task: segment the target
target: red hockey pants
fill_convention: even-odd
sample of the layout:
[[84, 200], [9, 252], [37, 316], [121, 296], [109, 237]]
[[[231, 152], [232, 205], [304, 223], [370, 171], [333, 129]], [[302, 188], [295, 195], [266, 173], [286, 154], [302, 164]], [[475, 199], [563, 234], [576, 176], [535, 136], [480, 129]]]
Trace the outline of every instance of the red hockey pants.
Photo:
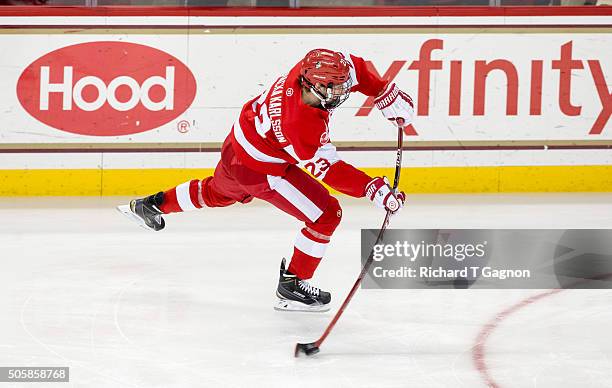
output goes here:
[[161, 208], [164, 213], [171, 213], [198, 209], [204, 206], [213, 207], [222, 207], [231, 205], [237, 202], [248, 203], [254, 198], [262, 199], [305, 223], [295, 241], [292, 259], [288, 269], [302, 279], [311, 278], [325, 252], [327, 246], [333, 233], [341, 220], [342, 212], [338, 202], [321, 183], [296, 166], [290, 165], [284, 176], [273, 176], [254, 171], [240, 163], [235, 156], [231, 143], [227, 139], [222, 148], [221, 158], [212, 177], [208, 177], [203, 180], [193, 180], [182, 184], [164, 193], [164, 202]]

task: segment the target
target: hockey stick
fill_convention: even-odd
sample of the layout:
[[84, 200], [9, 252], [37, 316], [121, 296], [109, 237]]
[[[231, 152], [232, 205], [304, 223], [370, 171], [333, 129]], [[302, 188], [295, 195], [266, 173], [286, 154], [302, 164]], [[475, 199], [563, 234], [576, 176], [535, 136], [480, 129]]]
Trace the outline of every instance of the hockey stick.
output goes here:
[[[358, 277], [346, 298], [320, 338], [314, 342], [310, 343], [297, 343], [294, 352], [294, 356], [297, 357], [302, 353], [308, 356], [314, 355], [320, 351], [320, 347], [332, 330], [354, 295], [373, 262], [374, 246], [378, 245], [382, 239], [390, 220], [391, 212], [387, 211], [385, 218], [373, 247]], [[402, 160], [403, 136], [403, 127], [398, 125], [397, 154], [393, 190], [397, 189], [399, 184]]]

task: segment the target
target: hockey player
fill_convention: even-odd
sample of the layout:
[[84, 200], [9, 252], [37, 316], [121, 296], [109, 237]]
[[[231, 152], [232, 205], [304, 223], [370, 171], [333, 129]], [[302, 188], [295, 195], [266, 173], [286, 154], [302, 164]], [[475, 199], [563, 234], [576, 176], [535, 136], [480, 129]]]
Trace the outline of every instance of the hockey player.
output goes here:
[[[376, 97], [375, 102], [385, 118], [400, 126], [410, 124], [413, 114], [413, 104], [411, 98], [393, 83], [387, 83], [371, 72], [362, 58], [324, 49], [316, 49], [311, 51], [285, 75], [280, 77], [264, 92], [246, 103], [222, 146], [221, 157], [213, 176], [198, 180], [192, 180], [165, 191], [140, 199], [136, 199], [119, 209], [147, 228], [158, 231], [166, 226], [162, 215], [209, 207], [224, 207], [239, 202], [245, 204], [258, 197], [305, 223], [295, 240], [292, 258], [287, 268], [284, 258], [280, 267], [280, 277], [276, 292], [278, 302], [275, 308], [280, 310], [329, 311], [330, 294], [308, 283], [320, 262], [342, 215], [340, 204], [316, 178], [321, 180], [338, 191], [354, 197], [366, 197], [377, 206], [395, 213], [402, 208], [405, 197], [404, 192], [394, 192], [385, 177], [371, 177], [340, 159], [335, 147], [331, 142], [328, 124], [333, 111], [349, 97], [350, 91]], [[297, 165], [301, 163], [311, 176]]]

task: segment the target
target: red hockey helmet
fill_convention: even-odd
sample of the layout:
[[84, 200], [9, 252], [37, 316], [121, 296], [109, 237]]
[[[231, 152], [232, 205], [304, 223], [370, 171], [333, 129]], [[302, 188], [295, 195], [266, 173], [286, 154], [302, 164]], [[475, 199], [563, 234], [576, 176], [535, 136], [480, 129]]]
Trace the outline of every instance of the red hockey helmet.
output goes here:
[[[350, 63], [345, 59], [343, 55], [337, 52], [325, 49], [314, 49], [307, 53], [301, 64], [301, 72], [302, 80], [321, 101], [324, 108], [331, 109], [335, 108], [347, 99], [350, 93], [352, 82], [350, 75]], [[323, 85], [325, 91], [318, 87], [317, 84]]]

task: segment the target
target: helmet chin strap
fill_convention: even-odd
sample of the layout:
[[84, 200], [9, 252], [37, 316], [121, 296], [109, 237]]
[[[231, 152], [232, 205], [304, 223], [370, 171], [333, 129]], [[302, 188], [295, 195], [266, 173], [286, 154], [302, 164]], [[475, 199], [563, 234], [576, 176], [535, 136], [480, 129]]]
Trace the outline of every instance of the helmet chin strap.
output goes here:
[[[333, 89], [329, 87], [326, 87], [327, 96], [324, 96], [311, 82], [305, 81], [308, 87], [310, 92], [315, 95], [320, 102], [323, 108], [330, 110], [334, 109], [342, 103], [347, 98], [343, 98], [338, 97], [334, 98]], [[338, 102], [335, 105], [334, 102]], [[328, 106], [331, 104], [333, 106]]]
[[316, 89], [314, 86], [310, 85], [309, 88], [312, 93], [320, 100], [321, 104], [324, 108], [328, 108], [326, 106], [326, 103], [327, 99], [321, 96], [320, 92], [317, 90]]

